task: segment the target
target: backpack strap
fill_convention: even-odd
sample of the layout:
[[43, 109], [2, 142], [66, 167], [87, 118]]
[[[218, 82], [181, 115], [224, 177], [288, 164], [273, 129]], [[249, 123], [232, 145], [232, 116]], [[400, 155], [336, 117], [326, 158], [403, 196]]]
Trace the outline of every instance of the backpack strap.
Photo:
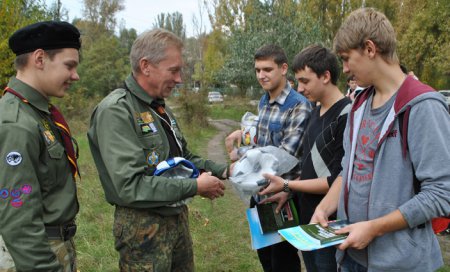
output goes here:
[[[404, 159], [405, 159], [409, 150], [408, 143], [408, 137], [407, 133], [408, 131], [409, 115], [411, 110], [411, 106], [409, 105], [408, 105], [405, 111], [401, 112], [398, 116], [399, 124], [399, 129], [401, 138], [402, 148], [402, 154]], [[414, 165], [412, 165], [413, 177], [413, 183], [414, 193], [417, 194], [420, 192], [420, 183], [416, 176], [415, 172]], [[418, 225], [417, 228], [421, 229], [425, 227], [425, 223]]]
[[[412, 106], [408, 105], [405, 111], [401, 112], [398, 116], [400, 136], [401, 136], [403, 158], [406, 158], [407, 152], [409, 151], [408, 144], [408, 134], [407, 136], [408, 128], [409, 116]], [[442, 222], [447, 222], [448, 226], [448, 219], [450, 218], [450, 214], [449, 216], [433, 218], [432, 224], [433, 230], [437, 233], [442, 231], [438, 225]], [[417, 194], [420, 192], [420, 182], [416, 176], [414, 167], [412, 164], [413, 178], [413, 183], [414, 193]], [[416, 227], [420, 228], [424, 228], [426, 224], [421, 224]]]
[[[411, 105], [408, 105], [405, 111], [404, 111], [399, 114], [398, 113], [399, 129], [401, 138], [402, 148], [402, 154], [404, 159], [405, 159], [409, 150], [408, 143], [408, 129], [409, 117], [411, 109]], [[415, 174], [415, 170], [413, 165], [412, 167], [413, 175], [413, 185], [415, 194], [418, 194], [420, 191], [420, 183]]]

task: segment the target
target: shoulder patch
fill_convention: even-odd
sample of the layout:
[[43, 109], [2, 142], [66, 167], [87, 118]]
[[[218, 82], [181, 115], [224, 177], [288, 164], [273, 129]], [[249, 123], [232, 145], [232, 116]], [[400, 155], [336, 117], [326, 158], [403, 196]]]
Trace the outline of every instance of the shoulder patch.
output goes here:
[[5, 101], [1, 101], [3, 102], [1, 107], [0, 114], [1, 118], [0, 116], [1, 123], [13, 123], [17, 122], [20, 102], [18, 99], [6, 99]]

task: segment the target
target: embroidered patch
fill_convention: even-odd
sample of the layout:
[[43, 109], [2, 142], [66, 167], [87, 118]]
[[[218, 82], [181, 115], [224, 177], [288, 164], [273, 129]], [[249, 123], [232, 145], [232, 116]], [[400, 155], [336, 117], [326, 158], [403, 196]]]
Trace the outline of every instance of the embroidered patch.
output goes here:
[[51, 128], [49, 123], [46, 119], [42, 119], [41, 121], [43, 126], [45, 130], [50, 131], [51, 131]]
[[18, 198], [14, 199], [13, 198], [10, 202], [12, 207], [17, 208], [21, 207], [23, 204], [23, 203], [22, 199]]
[[30, 194], [32, 191], [32, 186], [28, 184], [24, 184], [21, 188], [22, 193], [25, 194]]
[[28, 184], [25, 184], [20, 187], [20, 189], [8, 189], [4, 188], [0, 190], [0, 199], [1, 199], [5, 200], [10, 199], [9, 201], [12, 207], [17, 208], [23, 206], [24, 202], [24, 201], [21, 196], [30, 194], [32, 191], [32, 186]]
[[144, 123], [150, 123], [154, 122], [154, 120], [150, 113], [151, 112], [142, 112], [144, 113], [140, 113], [140, 117], [141, 117]]
[[148, 124], [153, 133], [156, 133], [158, 131], [156, 127], [153, 122]]
[[156, 151], [152, 151], [151, 154], [150, 152], [147, 158], [147, 161], [148, 165], [154, 166], [158, 164], [159, 162], [159, 155]]
[[8, 153], [6, 157], [6, 161], [9, 165], [14, 166], [15, 166], [19, 165], [22, 161], [22, 155], [18, 152], [13, 151], [9, 153]]
[[7, 189], [1, 189], [0, 192], [0, 198], [5, 199], [7, 199], [9, 196], [9, 190]]
[[144, 133], [149, 133], [151, 131], [149, 126], [147, 124], [143, 124], [142, 126], [141, 124], [141, 131]]
[[10, 193], [11, 197], [11, 198], [15, 199], [20, 197], [21, 193], [22, 192], [18, 189], [12, 189]]
[[55, 138], [53, 134], [50, 130], [45, 130], [44, 132], [43, 130], [43, 135], [45, 140], [47, 144], [50, 144], [54, 142], [55, 140]]

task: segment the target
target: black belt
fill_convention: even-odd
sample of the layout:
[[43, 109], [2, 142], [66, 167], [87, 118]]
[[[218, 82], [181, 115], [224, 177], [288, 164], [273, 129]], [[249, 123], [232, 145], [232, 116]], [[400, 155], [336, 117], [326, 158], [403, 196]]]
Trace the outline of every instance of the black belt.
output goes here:
[[61, 240], [65, 241], [69, 240], [74, 237], [76, 232], [77, 228], [76, 224], [73, 222], [57, 226], [52, 226], [46, 225], [45, 228], [47, 235], [49, 240]]

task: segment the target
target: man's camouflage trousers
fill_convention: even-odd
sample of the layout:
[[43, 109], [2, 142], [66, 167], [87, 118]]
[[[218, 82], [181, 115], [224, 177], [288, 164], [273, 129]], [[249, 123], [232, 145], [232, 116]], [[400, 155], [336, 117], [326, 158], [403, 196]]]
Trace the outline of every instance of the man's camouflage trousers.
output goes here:
[[194, 271], [193, 249], [191, 236], [189, 231], [188, 210], [184, 205], [181, 214], [170, 216], [163, 216], [147, 210], [140, 210], [116, 206], [113, 231], [115, 238], [115, 247], [120, 255], [119, 266], [121, 272], [160, 272], [164, 271], [181, 272], [187, 272]]
[[[66, 241], [58, 240], [49, 240], [50, 246], [52, 250], [55, 254], [59, 262], [63, 267], [64, 272], [77, 272], [76, 263], [76, 253], [73, 241], [72, 239]], [[2, 237], [0, 235], [0, 272], [14, 272], [16, 271], [14, 263], [12, 258], [7, 249]]]

